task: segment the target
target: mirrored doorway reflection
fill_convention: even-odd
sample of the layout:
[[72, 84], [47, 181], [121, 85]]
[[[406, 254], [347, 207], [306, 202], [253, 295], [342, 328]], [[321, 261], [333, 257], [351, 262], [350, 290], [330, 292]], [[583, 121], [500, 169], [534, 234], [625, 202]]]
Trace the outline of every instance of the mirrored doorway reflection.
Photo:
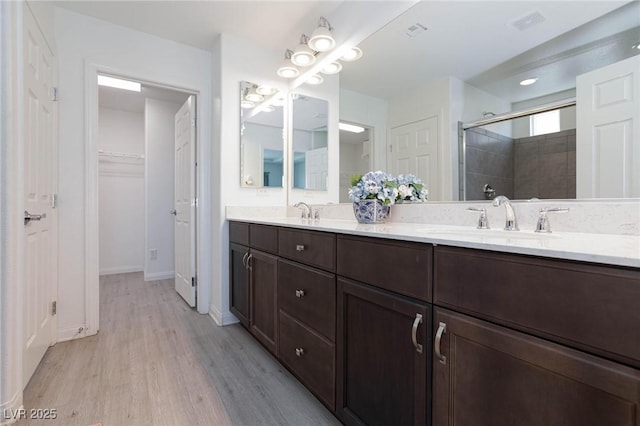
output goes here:
[[346, 123], [341, 121], [340, 125], [339, 140], [340, 149], [339, 180], [340, 189], [339, 198], [339, 203], [350, 203], [351, 201], [348, 196], [348, 191], [351, 186], [351, 176], [363, 174], [373, 169], [373, 128], [364, 125], [352, 123]]

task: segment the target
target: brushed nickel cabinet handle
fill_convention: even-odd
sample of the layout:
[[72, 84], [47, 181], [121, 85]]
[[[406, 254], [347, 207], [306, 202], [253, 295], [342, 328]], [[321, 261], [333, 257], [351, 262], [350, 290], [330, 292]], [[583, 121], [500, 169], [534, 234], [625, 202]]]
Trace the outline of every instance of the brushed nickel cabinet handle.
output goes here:
[[305, 246], [300, 244], [298, 245], [296, 245], [296, 251], [300, 252], [305, 250]]
[[243, 256], [242, 261], [243, 265], [245, 268], [246, 270], [248, 267], [247, 263], [247, 259], [249, 254], [249, 253], [247, 250]]
[[296, 356], [301, 357], [305, 352], [303, 348], [296, 348], [295, 350]]
[[442, 336], [446, 331], [446, 324], [440, 321], [438, 329], [436, 333], [434, 346], [435, 354], [441, 363], [446, 365], [446, 356], [441, 353], [441, 342]]
[[247, 258], [247, 268], [250, 270], [252, 270], [251, 260], [253, 257], [252, 253], [251, 255], [250, 253]]
[[422, 323], [422, 315], [420, 314], [416, 314], [415, 320], [414, 320], [412, 328], [412, 342], [415, 348], [418, 353], [422, 353], [423, 349], [422, 345], [417, 342], [417, 330], [420, 323]]
[[295, 290], [295, 293], [296, 297], [300, 298], [305, 296], [305, 291], [303, 290]]

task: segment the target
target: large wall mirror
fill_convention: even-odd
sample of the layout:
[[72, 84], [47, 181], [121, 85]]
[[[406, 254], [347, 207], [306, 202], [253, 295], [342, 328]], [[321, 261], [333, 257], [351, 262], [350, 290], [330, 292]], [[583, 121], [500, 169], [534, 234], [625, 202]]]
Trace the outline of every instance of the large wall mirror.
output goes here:
[[268, 187], [283, 187], [285, 165], [284, 160], [284, 141], [283, 137], [284, 115], [284, 96], [272, 88], [249, 82], [240, 82], [240, 127], [241, 157], [240, 172], [241, 186], [257, 188]]
[[328, 101], [293, 92], [291, 96], [292, 120], [292, 170], [291, 185], [294, 189], [317, 190], [327, 191], [328, 163]]
[[[452, 172], [452, 182], [465, 182], [458, 174], [456, 121], [470, 122], [494, 115], [528, 109], [574, 97], [577, 76], [639, 54], [640, 32], [640, 2], [636, 1], [526, 1], [422, 2], [418, 3], [359, 45], [365, 53], [363, 58], [347, 67], [340, 74], [340, 89], [365, 95], [388, 106], [388, 125], [392, 127], [406, 116], [408, 123], [421, 119], [411, 115], [446, 90], [450, 99], [464, 96], [464, 105], [452, 103], [440, 106], [451, 114], [447, 129], [439, 129], [451, 138], [442, 142], [451, 146], [452, 158], [444, 158]], [[495, 191], [517, 199], [542, 198], [576, 198], [576, 127], [575, 108], [565, 108], [555, 113], [555, 127], [532, 134], [535, 119], [528, 117], [487, 127], [478, 127], [467, 133], [460, 167], [473, 174], [467, 174], [468, 191], [461, 199], [486, 199], [485, 184], [490, 184]], [[461, 94], [445, 84], [427, 93], [420, 90], [445, 81], [450, 76], [461, 82]], [[518, 84], [527, 77], [537, 78], [534, 84], [526, 86]], [[494, 106], [484, 110], [485, 100], [491, 98]], [[424, 94], [417, 103], [415, 93]], [[411, 99], [411, 106], [406, 106], [405, 99]], [[459, 199], [454, 188], [453, 199]], [[539, 119], [541, 127], [545, 117]]]

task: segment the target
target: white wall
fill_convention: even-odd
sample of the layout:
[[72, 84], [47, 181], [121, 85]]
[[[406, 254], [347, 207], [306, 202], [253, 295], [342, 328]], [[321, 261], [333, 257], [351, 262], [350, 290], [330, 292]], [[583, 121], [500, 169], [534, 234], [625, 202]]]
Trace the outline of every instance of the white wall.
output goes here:
[[370, 170], [369, 156], [363, 157], [363, 143], [340, 143], [340, 186], [341, 190], [339, 195], [341, 203], [350, 203], [351, 201], [348, 196], [348, 190], [351, 186], [351, 176], [355, 174], [360, 174], [365, 173]]
[[[86, 163], [85, 152], [93, 152], [91, 142], [95, 141], [93, 112], [97, 113], [96, 89], [91, 81], [94, 70], [108, 71], [121, 75], [199, 92], [198, 102], [199, 176], [200, 181], [198, 225], [201, 259], [211, 259], [211, 188], [210, 184], [211, 160], [210, 130], [211, 126], [211, 53], [57, 8], [55, 12], [55, 32], [58, 49], [60, 99], [59, 114], [60, 165], [59, 170], [59, 242], [58, 338], [63, 340], [75, 337], [79, 326], [86, 330], [82, 335], [95, 333], [98, 312], [97, 297], [97, 243], [93, 234], [97, 233], [97, 221], [90, 212], [97, 211], [97, 194], [92, 194], [96, 177], [88, 173], [94, 163]], [[212, 272], [210, 263], [201, 261], [199, 269], [198, 311], [205, 314], [208, 310], [209, 294]]]
[[[146, 167], [145, 190], [145, 226], [144, 269], [145, 281], [172, 278], [174, 274], [174, 216], [168, 213], [174, 209], [174, 159], [175, 155], [174, 128], [175, 115], [182, 105], [177, 103], [147, 98], [145, 104], [145, 145]], [[150, 254], [151, 249], [157, 250], [157, 259], [152, 260]]]
[[385, 170], [387, 157], [387, 122], [389, 111], [389, 105], [386, 100], [362, 94], [341, 88], [340, 93], [340, 120], [362, 125], [372, 128], [372, 134], [371, 139], [373, 146], [372, 150], [373, 160], [373, 170]]
[[[144, 266], [144, 229], [141, 225], [144, 221], [144, 159], [130, 159], [101, 155], [99, 159], [99, 265], [100, 275], [127, 272], [142, 271]], [[108, 152], [144, 154], [144, 117], [142, 113], [99, 107], [99, 149]]]
[[451, 200], [455, 193], [453, 189], [452, 172], [454, 154], [450, 143], [453, 123], [450, 118], [450, 78], [445, 78], [430, 85], [416, 88], [407, 93], [401, 94], [389, 100], [388, 135], [392, 128], [426, 119], [434, 116], [438, 116], [439, 147], [438, 158], [440, 180], [438, 193], [441, 199], [432, 201]]

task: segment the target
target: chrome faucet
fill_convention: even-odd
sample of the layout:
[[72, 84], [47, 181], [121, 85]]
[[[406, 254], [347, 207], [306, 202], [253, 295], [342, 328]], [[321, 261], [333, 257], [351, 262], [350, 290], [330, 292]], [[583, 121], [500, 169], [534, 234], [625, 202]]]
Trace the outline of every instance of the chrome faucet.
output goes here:
[[506, 219], [505, 226], [504, 230], [511, 231], [517, 231], [519, 230], [516, 217], [515, 212], [508, 198], [502, 195], [499, 195], [493, 199], [492, 204], [494, 207], [498, 207], [501, 205], [505, 205], [506, 215]]
[[302, 213], [301, 214], [301, 218], [304, 219], [310, 219], [312, 215], [312, 210], [310, 206], [307, 203], [303, 202], [299, 202], [295, 204], [294, 203], [294, 208], [300, 208]]

